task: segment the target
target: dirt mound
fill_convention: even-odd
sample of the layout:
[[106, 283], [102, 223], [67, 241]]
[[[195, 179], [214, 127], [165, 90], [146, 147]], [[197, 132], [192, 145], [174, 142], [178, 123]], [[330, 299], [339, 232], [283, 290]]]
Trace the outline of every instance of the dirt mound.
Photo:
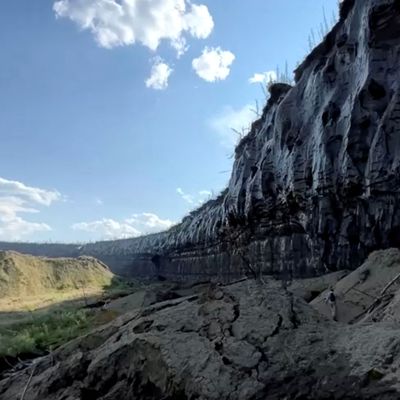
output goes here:
[[114, 277], [113, 273], [109, 269], [106, 265], [96, 259], [91, 257], [67, 258], [48, 258], [25, 255], [10, 251], [0, 252], [0, 300], [8, 298], [22, 299], [25, 297], [30, 297], [39, 296], [52, 291], [62, 292], [84, 288], [102, 288], [110, 285]]

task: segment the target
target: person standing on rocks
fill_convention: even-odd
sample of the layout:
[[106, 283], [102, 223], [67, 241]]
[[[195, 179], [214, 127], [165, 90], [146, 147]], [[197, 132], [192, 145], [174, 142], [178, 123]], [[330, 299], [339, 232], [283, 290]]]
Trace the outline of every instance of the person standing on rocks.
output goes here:
[[335, 321], [337, 321], [337, 308], [336, 297], [334, 291], [332, 287], [330, 287], [326, 297], [325, 300], [325, 302], [329, 305], [331, 312], [332, 319]]

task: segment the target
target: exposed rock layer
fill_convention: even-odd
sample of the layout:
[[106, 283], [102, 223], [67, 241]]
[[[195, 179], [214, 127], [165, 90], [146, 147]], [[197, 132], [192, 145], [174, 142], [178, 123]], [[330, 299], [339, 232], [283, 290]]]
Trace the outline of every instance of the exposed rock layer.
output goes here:
[[184, 219], [181, 225], [166, 234], [152, 236], [131, 242], [125, 241], [87, 247], [88, 251], [118, 252], [126, 247], [127, 254], [144, 254], [137, 264], [142, 266], [147, 254], [158, 255], [152, 260], [162, 274], [175, 275], [240, 274], [243, 264], [235, 249], [243, 247], [252, 264], [268, 273], [288, 272], [298, 276], [306, 276], [337, 269], [357, 267], [372, 250], [400, 245], [400, 212], [399, 208], [400, 170], [400, 9], [398, 0], [347, 0], [342, 4], [341, 19], [321, 45], [317, 47], [297, 70], [297, 84], [292, 88], [286, 85], [276, 85], [271, 88], [271, 97], [260, 120], [254, 123], [250, 134], [239, 144], [228, 189], [216, 200]]
[[19, 399], [32, 373], [25, 400], [112, 400], [133, 398], [139, 400], [164, 399], [233, 400], [268, 399], [273, 400], [316, 399], [399, 399], [399, 366], [400, 332], [397, 326], [370, 324], [347, 326], [327, 321], [308, 305], [281, 288], [279, 283], [271, 281], [266, 285], [257, 285], [252, 280], [223, 287], [211, 287], [205, 294], [158, 303], [143, 310], [129, 313], [102, 328], [55, 351], [52, 355], [40, 360], [30, 368], [19, 372], [0, 382], [0, 399], [5, 400]]
[[341, 6], [340, 21], [297, 70], [295, 87], [279, 84], [272, 86], [270, 98], [261, 118], [253, 124], [251, 131], [238, 146], [229, 186], [221, 195], [184, 219], [182, 223], [168, 232], [137, 239], [90, 244], [77, 251], [98, 257], [120, 272], [127, 274], [155, 274], [192, 279], [203, 279], [208, 276], [231, 279], [242, 274], [246, 262], [267, 273], [298, 276], [310, 276], [337, 269], [357, 267], [372, 250], [400, 245], [400, 18], [400, 4], [398, 0], [345, 0]]

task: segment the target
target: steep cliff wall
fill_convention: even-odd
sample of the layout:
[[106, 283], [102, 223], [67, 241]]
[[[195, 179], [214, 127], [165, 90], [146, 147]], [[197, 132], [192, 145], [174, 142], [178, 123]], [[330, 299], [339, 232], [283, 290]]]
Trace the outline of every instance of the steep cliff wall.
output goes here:
[[346, 0], [341, 4], [340, 21], [297, 70], [295, 87], [276, 83], [271, 89], [271, 96], [261, 118], [253, 124], [251, 131], [238, 145], [229, 186], [221, 195], [184, 219], [181, 224], [167, 232], [136, 239], [97, 243], [84, 246], [80, 252], [98, 257], [120, 272], [130, 274], [160, 274], [170, 277], [185, 276], [190, 279], [202, 279], [211, 275], [226, 279], [241, 275], [246, 262], [267, 273], [308, 276], [336, 269], [358, 267], [372, 250], [400, 245], [400, 15], [400, 2], [396, 0]]
[[133, 240], [89, 245], [85, 250], [100, 257], [125, 254], [128, 268], [155, 271], [171, 276], [184, 274], [192, 277], [212, 275], [235, 276], [241, 273], [244, 254], [254, 266], [270, 273], [284, 272], [305, 276], [343, 268], [357, 267], [373, 249], [400, 246], [400, 212], [399, 208], [400, 168], [400, 2], [392, 0], [347, 0], [342, 3], [340, 21], [296, 71], [296, 83], [294, 87], [278, 84], [271, 87], [271, 97], [260, 120], [255, 122], [250, 133], [239, 143], [229, 186], [221, 196], [185, 218], [181, 224], [167, 233]]

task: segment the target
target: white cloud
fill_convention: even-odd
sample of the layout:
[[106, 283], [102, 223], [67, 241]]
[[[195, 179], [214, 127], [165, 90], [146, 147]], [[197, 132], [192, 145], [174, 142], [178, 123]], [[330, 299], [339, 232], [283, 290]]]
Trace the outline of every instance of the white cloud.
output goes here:
[[192, 68], [196, 71], [197, 75], [206, 81], [210, 82], [214, 82], [220, 80], [225, 80], [230, 73], [230, 67], [234, 60], [235, 56], [232, 52], [223, 50], [219, 47], [215, 48], [210, 48], [206, 47], [203, 51], [201, 56], [197, 58], [192, 61]]
[[25, 236], [28, 236], [36, 232], [51, 231], [50, 226], [44, 223], [27, 221], [18, 214], [25, 213], [40, 213], [35, 207], [40, 206], [49, 206], [54, 202], [62, 199], [59, 192], [52, 190], [46, 190], [34, 187], [28, 186], [23, 183], [16, 181], [8, 180], [0, 177], [0, 240], [18, 240]]
[[98, 197], [96, 199], [95, 197], [95, 201], [94, 199], [96, 205], [100, 206], [104, 205], [104, 203], [102, 199]]
[[0, 177], [0, 196], [17, 196], [42, 205], [49, 206], [53, 202], [61, 199], [60, 193], [56, 191], [52, 191], [44, 190], [39, 188], [31, 187], [27, 186], [21, 182], [8, 180]]
[[0, 239], [6, 241], [10, 241], [19, 240], [23, 238], [23, 237], [27, 237], [37, 232], [51, 231], [50, 226], [44, 223], [36, 223], [27, 221], [20, 217], [15, 215], [13, 218], [9, 219], [0, 216]]
[[189, 47], [185, 38], [184, 37], [178, 38], [180, 39], [175, 40], [171, 43], [172, 47], [176, 50], [178, 59], [187, 51]]
[[146, 234], [158, 232], [165, 230], [171, 227], [174, 223], [173, 221], [166, 219], [164, 220], [152, 213], [144, 213], [140, 214], [135, 214], [121, 221], [117, 221], [113, 219], [105, 218], [90, 222], [83, 222], [72, 225], [72, 229], [83, 231], [95, 234], [95, 239], [115, 239], [137, 237]]
[[141, 214], [133, 214], [132, 217], [127, 219], [126, 222], [133, 225], [143, 233], [149, 233], [158, 232], [169, 228], [176, 223], [168, 219], [162, 220], [160, 217], [153, 213], [143, 213]]
[[177, 188], [176, 191], [181, 197], [184, 201], [191, 205], [196, 206], [198, 206], [202, 204], [206, 201], [211, 198], [212, 194], [212, 192], [207, 190], [202, 190], [200, 191], [196, 194], [190, 194], [186, 193], [181, 189], [183, 188]]
[[124, 222], [119, 222], [112, 219], [104, 218], [103, 219], [90, 222], [84, 222], [73, 224], [72, 227], [73, 230], [78, 230], [87, 232], [91, 233], [95, 233], [101, 238], [109, 239], [135, 237], [140, 236], [140, 231], [135, 228], [128, 223]]
[[210, 197], [214, 194], [211, 191], [207, 190], [201, 190], [200, 192], [199, 190], [199, 195], [202, 196]]
[[83, 30], [90, 30], [99, 45], [106, 48], [121, 46], [132, 45], [138, 42], [154, 51], [163, 39], [167, 41], [177, 50], [178, 56], [187, 49], [185, 36], [190, 36], [197, 39], [207, 38], [213, 30], [214, 24], [213, 19], [207, 7], [203, 5], [191, 4], [190, 0], [57, 0], [52, 7], [58, 18], [68, 18], [74, 22]]
[[211, 33], [214, 27], [214, 23], [208, 9], [205, 5], [201, 5], [191, 4], [191, 11], [185, 15], [185, 26], [192, 36], [196, 38], [200, 38], [204, 39], [208, 37]]
[[256, 73], [250, 78], [249, 79], [249, 83], [253, 83], [251, 84], [258, 83], [267, 84], [271, 82], [276, 82], [277, 80], [277, 75], [275, 71], [271, 70], [272, 71], [268, 71], [261, 73]]
[[230, 149], [232, 149], [237, 143], [240, 138], [239, 133], [244, 134], [248, 132], [252, 123], [255, 118], [255, 114], [252, 110], [253, 106], [249, 104], [241, 108], [235, 109], [230, 106], [226, 107], [224, 110], [209, 121], [211, 128], [220, 136], [221, 144]]
[[173, 70], [169, 66], [169, 65], [165, 63], [159, 58], [155, 60], [155, 61], [152, 67], [150, 77], [145, 81], [146, 87], [155, 89], [156, 90], [165, 90], [168, 86], [168, 81], [169, 77]]
[[38, 210], [27, 206], [26, 201], [21, 198], [14, 196], [0, 196], [0, 214], [1, 218], [8, 219], [8, 220], [14, 218], [17, 213], [38, 213]]

